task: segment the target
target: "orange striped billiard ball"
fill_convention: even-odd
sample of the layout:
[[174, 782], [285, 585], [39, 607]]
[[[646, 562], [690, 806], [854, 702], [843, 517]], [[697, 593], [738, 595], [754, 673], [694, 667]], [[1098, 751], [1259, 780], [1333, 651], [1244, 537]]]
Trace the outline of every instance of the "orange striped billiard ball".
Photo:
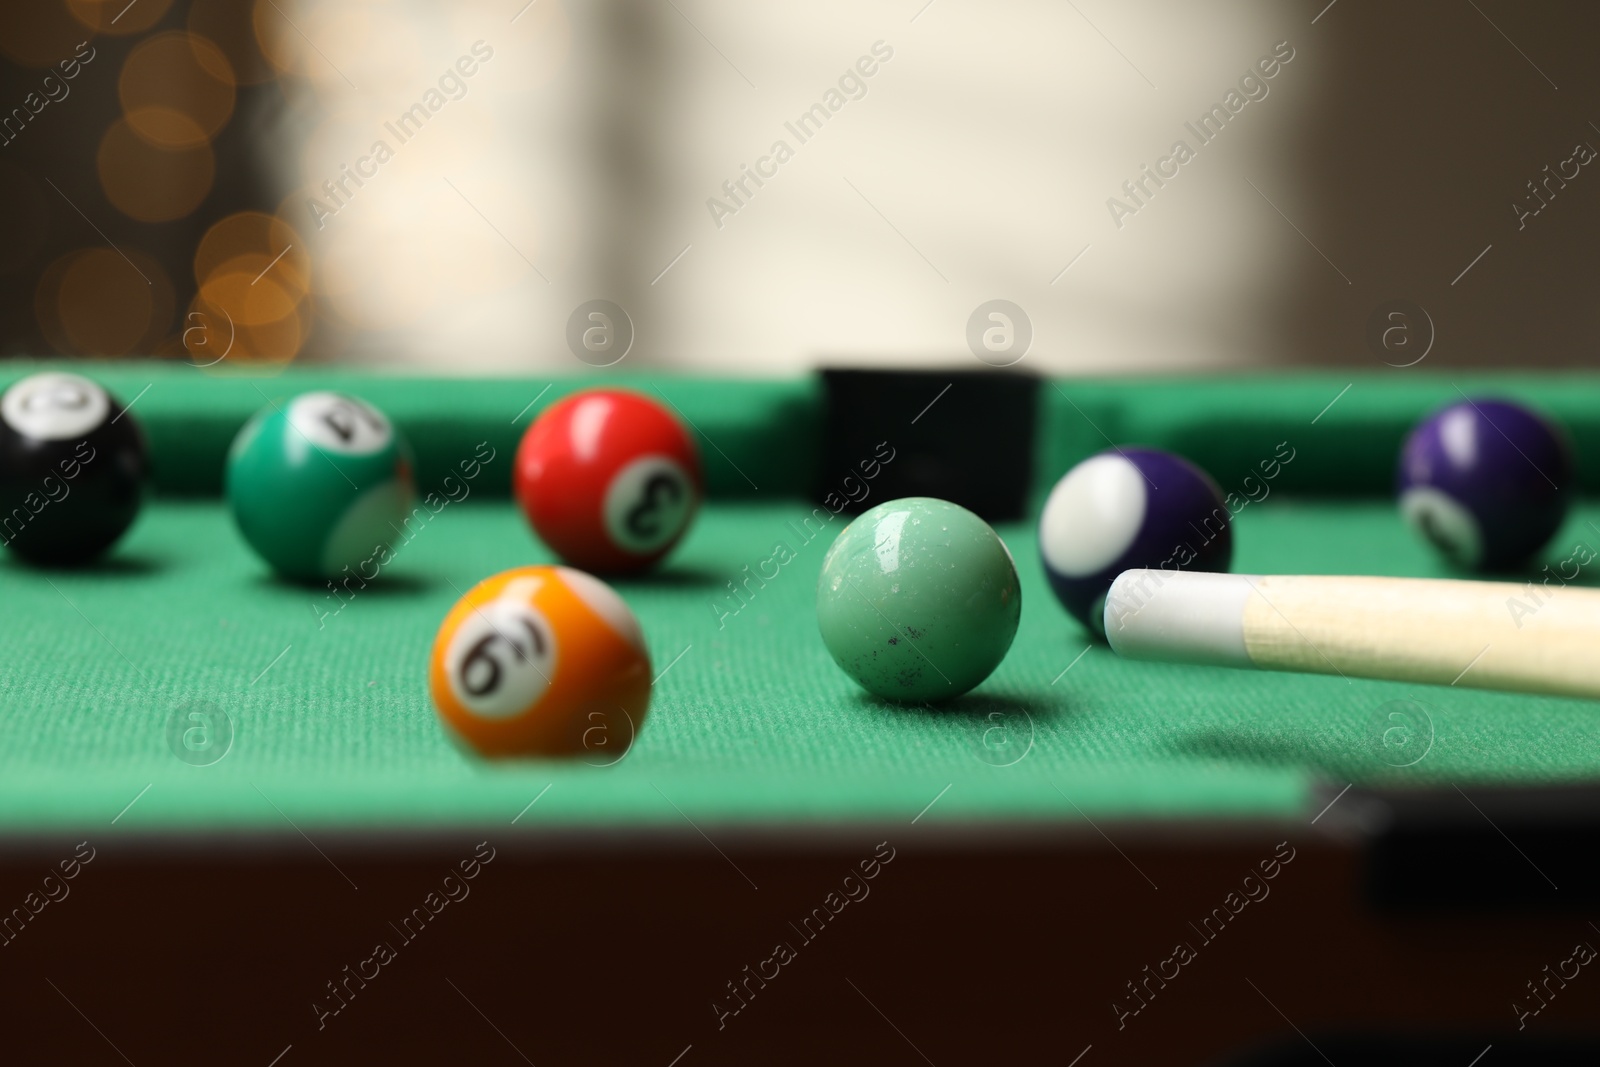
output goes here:
[[429, 675], [431, 697], [446, 728], [480, 754], [489, 757], [592, 754], [614, 761], [627, 751], [643, 722], [649, 703], [652, 673], [639, 622], [617, 593], [592, 575], [560, 566], [530, 566], [505, 571], [480, 582], [465, 594], [446, 616], [433, 645]]

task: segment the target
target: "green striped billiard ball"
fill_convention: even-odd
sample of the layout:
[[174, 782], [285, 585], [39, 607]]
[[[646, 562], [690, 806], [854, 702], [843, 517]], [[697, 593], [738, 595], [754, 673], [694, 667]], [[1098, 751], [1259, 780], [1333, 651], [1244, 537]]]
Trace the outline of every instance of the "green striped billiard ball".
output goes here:
[[414, 503], [410, 448], [387, 418], [374, 407], [354, 397], [331, 392], [311, 392], [261, 410], [240, 430], [228, 454], [225, 494], [240, 532], [257, 553], [284, 577], [308, 582], [338, 576], [347, 568], [368, 580], [387, 559], [389, 545], [400, 533]]
[[817, 617], [824, 643], [837, 664], [864, 688], [883, 698], [908, 702], [939, 701], [956, 697], [982, 682], [999, 665], [1013, 641], [1020, 618], [1020, 584], [1010, 552], [991, 527], [971, 511], [940, 499], [915, 497], [888, 501], [863, 513], [841, 532], [824, 559], [817, 589]]

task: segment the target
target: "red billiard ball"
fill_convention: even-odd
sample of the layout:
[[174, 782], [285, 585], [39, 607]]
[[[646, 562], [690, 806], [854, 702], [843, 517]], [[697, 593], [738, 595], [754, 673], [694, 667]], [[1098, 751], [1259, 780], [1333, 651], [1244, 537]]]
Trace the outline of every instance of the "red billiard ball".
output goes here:
[[643, 570], [661, 559], [686, 532], [704, 493], [699, 455], [692, 438], [670, 411], [645, 396], [623, 390], [597, 389], [576, 393], [548, 407], [528, 429], [518, 449], [513, 478], [515, 494], [538, 536], [567, 563], [587, 571], [612, 574]]

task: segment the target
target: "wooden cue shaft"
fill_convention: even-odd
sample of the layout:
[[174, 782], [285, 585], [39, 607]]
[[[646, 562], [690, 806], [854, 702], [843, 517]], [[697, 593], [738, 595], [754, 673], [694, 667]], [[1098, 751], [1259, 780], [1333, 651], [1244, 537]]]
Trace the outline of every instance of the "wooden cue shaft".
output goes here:
[[1343, 673], [1355, 676], [1528, 692], [1600, 697], [1600, 590], [1567, 587], [1551, 591], [1536, 604], [1526, 587], [1505, 583], [1441, 580], [1286, 576], [1259, 579], [1256, 595], [1246, 601], [1243, 625], [1247, 650], [1253, 662], [1265, 669]]
[[1534, 693], [1600, 698], [1600, 589], [1491, 582], [1372, 577], [1208, 575], [1143, 571], [1123, 574], [1107, 598], [1107, 638], [1119, 653], [1130, 656]]

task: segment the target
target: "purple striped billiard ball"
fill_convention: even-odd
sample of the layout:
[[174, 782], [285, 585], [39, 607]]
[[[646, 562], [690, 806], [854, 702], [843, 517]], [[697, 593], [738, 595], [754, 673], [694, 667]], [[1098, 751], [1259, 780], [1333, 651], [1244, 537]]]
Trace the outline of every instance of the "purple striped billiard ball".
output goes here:
[[1052, 489], [1041, 515], [1039, 538], [1041, 556], [1050, 585], [1066, 609], [1095, 635], [1103, 636], [1103, 609], [1106, 592], [1121, 571], [1137, 568], [1228, 571], [1232, 555], [1231, 515], [1219, 487], [1204, 471], [1177, 455], [1152, 449], [1124, 448], [1093, 455], [1068, 471]]
[[1458, 402], [1430, 416], [1415, 428], [1404, 444], [1398, 470], [1399, 505], [1407, 522], [1457, 566], [1490, 571], [1513, 568], [1527, 561], [1547, 545], [1566, 517], [1573, 474], [1572, 452], [1562, 427], [1528, 407], [1501, 400], [1479, 399]]

